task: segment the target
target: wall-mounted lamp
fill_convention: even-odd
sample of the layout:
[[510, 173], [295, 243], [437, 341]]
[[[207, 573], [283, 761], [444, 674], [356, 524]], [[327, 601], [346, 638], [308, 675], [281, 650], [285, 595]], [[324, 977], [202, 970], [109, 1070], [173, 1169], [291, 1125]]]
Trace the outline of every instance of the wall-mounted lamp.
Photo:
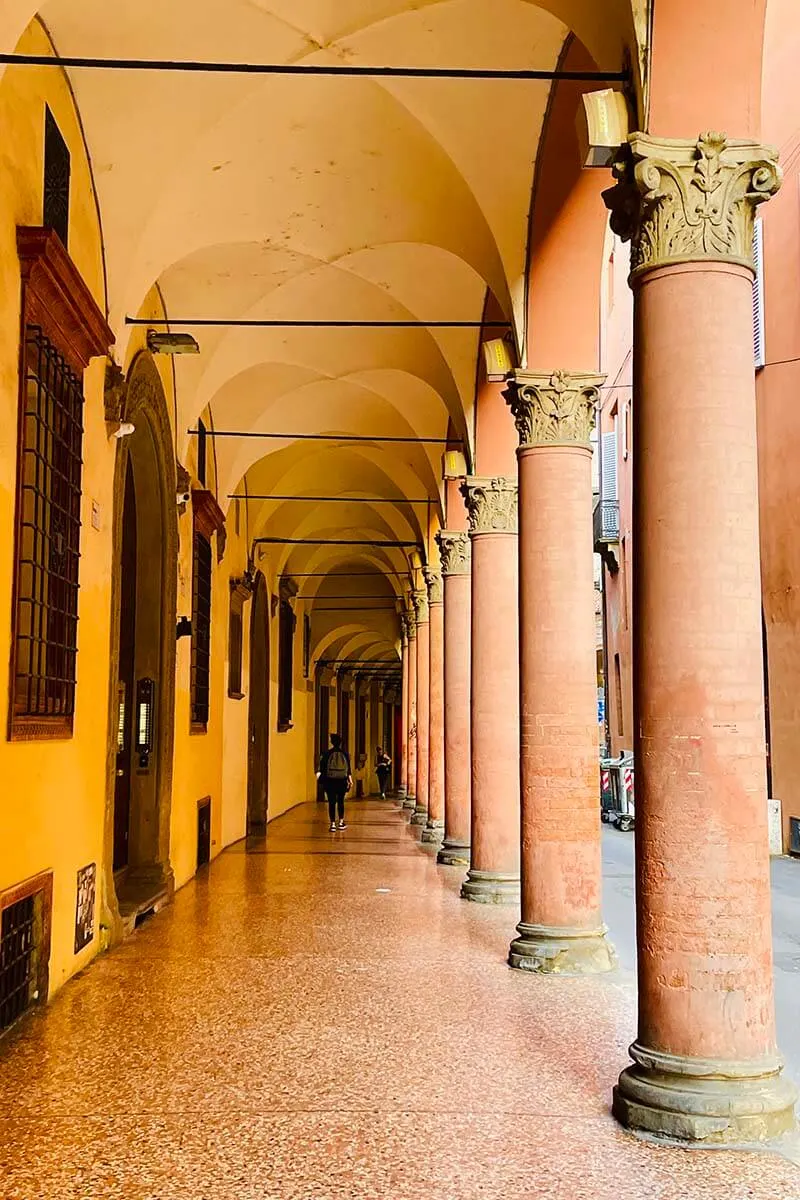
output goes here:
[[198, 354], [200, 350], [199, 344], [193, 336], [187, 333], [176, 333], [160, 332], [153, 330], [147, 330], [147, 348], [153, 354]]
[[465, 456], [461, 451], [447, 451], [443, 456], [443, 477], [445, 480], [450, 479], [459, 479], [463, 478], [468, 474]]
[[492, 339], [483, 342], [487, 379], [491, 382], [503, 382], [511, 375], [514, 369], [508, 344], [505, 339]]
[[116, 424], [115, 429], [112, 425], [110, 436], [116, 439], [122, 439], [132, 435], [135, 431], [135, 425], [130, 422], [121, 422]]
[[190, 618], [186, 616], [183, 616], [178, 619], [176, 629], [176, 640], [192, 636], [192, 623]]
[[588, 167], [608, 167], [612, 165], [620, 146], [627, 140], [629, 132], [629, 115], [626, 99], [622, 92], [611, 89], [582, 94], [583, 108], [578, 108], [576, 121], [581, 165]]

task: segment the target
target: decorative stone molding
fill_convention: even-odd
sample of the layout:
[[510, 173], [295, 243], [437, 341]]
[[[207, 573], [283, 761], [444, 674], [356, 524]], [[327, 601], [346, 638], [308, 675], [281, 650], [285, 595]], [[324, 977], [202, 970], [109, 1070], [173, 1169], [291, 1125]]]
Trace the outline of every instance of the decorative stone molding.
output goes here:
[[605, 375], [558, 370], [551, 373], [533, 373], [517, 371], [505, 394], [518, 430], [520, 449], [541, 445], [589, 444], [599, 397], [599, 388], [605, 380]]
[[631, 278], [648, 269], [673, 263], [709, 260], [740, 264], [753, 269], [752, 247], [755, 206], [769, 199], [780, 187], [782, 176], [775, 148], [749, 141], [729, 140], [724, 133], [702, 132], [696, 141], [658, 138], [636, 132], [622, 146], [612, 171], [617, 183], [602, 194], [611, 215], [611, 229], [625, 241], [631, 241]]
[[114, 335], [85, 281], [55, 232], [49, 228], [18, 226], [16, 232], [23, 293], [22, 306], [24, 323], [41, 325], [46, 336], [54, 343], [77, 375], [81, 375], [92, 358], [107, 355], [115, 340]]
[[406, 610], [405, 617], [407, 638], [409, 642], [416, 640], [417, 622], [416, 615], [412, 607], [410, 607]]
[[428, 592], [426, 588], [422, 588], [413, 590], [412, 596], [415, 612], [417, 625], [425, 623], [429, 620]]
[[518, 513], [518, 487], [516, 478], [508, 477], [483, 478], [473, 476], [466, 479], [461, 485], [460, 490], [466, 505], [472, 535], [484, 533], [516, 533]]
[[436, 535], [436, 541], [439, 547], [443, 576], [469, 574], [471, 567], [471, 545], [468, 533], [443, 530]]
[[124, 371], [116, 364], [109, 361], [106, 365], [104, 388], [104, 410], [105, 420], [109, 423], [121, 423], [125, 414], [127, 387], [127, 383]]
[[427, 567], [423, 569], [423, 574], [426, 582], [428, 594], [428, 601], [430, 605], [441, 604], [443, 601], [443, 592], [442, 573]]

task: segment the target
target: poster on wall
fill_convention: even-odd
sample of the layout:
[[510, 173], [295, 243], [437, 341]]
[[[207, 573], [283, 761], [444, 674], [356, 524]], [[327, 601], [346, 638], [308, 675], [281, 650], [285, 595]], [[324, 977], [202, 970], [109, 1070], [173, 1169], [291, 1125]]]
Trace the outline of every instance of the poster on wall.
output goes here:
[[75, 953], [77, 954], [93, 941], [96, 886], [96, 864], [92, 863], [77, 872], [77, 891], [75, 937]]

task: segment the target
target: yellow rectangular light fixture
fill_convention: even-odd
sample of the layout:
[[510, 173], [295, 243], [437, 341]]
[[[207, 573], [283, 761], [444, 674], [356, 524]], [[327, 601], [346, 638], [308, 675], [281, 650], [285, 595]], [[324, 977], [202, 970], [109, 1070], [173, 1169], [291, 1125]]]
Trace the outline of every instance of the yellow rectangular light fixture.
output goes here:
[[443, 456], [442, 466], [444, 480], [464, 478], [467, 474], [466, 461], [464, 454], [460, 451], [446, 451]]
[[622, 92], [610, 88], [582, 94], [583, 108], [579, 108], [577, 114], [577, 128], [581, 165], [588, 167], [607, 167], [612, 165], [618, 148], [626, 141], [629, 133], [629, 115], [626, 99]]
[[508, 345], [504, 339], [493, 339], [484, 341], [483, 346], [485, 359], [487, 379], [491, 382], [502, 382], [513, 372], [513, 366]]

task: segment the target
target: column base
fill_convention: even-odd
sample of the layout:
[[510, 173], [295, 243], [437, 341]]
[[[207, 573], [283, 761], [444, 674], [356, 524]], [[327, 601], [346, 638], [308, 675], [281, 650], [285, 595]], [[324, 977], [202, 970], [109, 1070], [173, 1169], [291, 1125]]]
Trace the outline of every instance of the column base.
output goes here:
[[778, 1055], [739, 1063], [720, 1060], [671, 1055], [646, 1049], [637, 1042], [629, 1048], [635, 1064], [623, 1071], [613, 1093], [613, 1114], [620, 1123], [638, 1134], [696, 1145], [745, 1144], [769, 1141], [795, 1128], [794, 1106], [797, 1096], [795, 1086], [781, 1074], [783, 1063]]
[[577, 929], [528, 924], [521, 922], [517, 926], [520, 937], [511, 942], [508, 961], [509, 966], [516, 969], [544, 974], [580, 975], [601, 973], [612, 970], [618, 965], [613, 947], [606, 937], [607, 929], [603, 926], [596, 930]]
[[428, 821], [428, 810], [427, 806], [423, 807], [417, 804], [411, 820], [411, 825], [426, 825]]
[[392, 799], [393, 799], [402, 806], [404, 803], [406, 796], [406, 788], [404, 785], [400, 785], [393, 792], [389, 793]]
[[437, 855], [437, 862], [442, 865], [459, 866], [465, 865], [469, 867], [470, 859], [470, 847], [468, 843], [461, 843], [451, 839], [445, 839], [443, 844]]
[[520, 877], [516, 875], [476, 870], [471, 868], [461, 888], [461, 898], [473, 902], [488, 904], [517, 904], [520, 899]]
[[406, 794], [403, 803], [403, 810], [414, 810], [416, 806], [416, 800], [414, 795], [410, 794]]
[[437, 845], [441, 844], [444, 834], [444, 820], [433, 820], [429, 819], [421, 836], [422, 843]]

